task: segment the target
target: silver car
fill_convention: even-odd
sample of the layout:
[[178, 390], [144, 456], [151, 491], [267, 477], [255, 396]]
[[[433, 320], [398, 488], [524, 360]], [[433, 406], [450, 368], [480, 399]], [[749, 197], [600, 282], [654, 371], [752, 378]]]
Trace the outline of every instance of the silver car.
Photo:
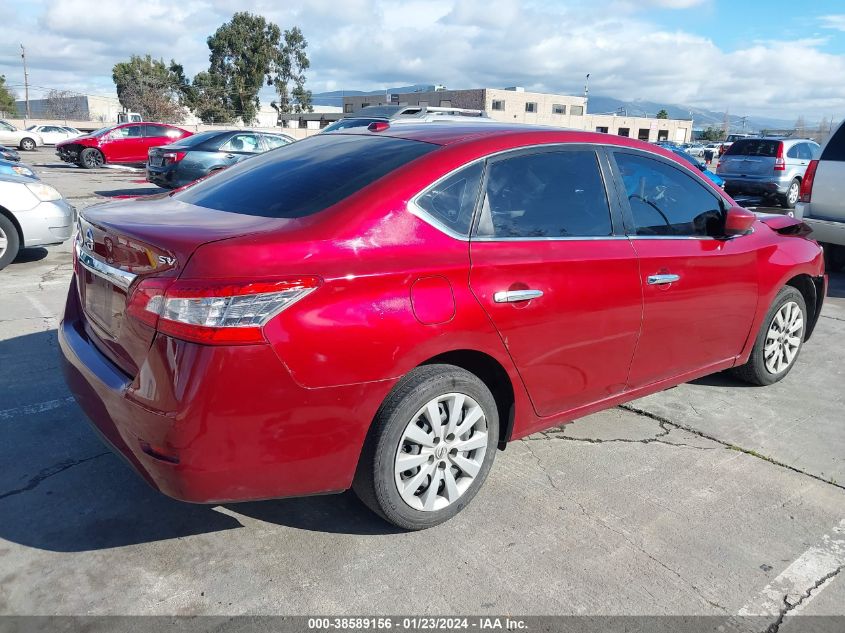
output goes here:
[[12, 146], [28, 151], [34, 150], [36, 147], [44, 144], [43, 140], [37, 132], [26, 130], [19, 130], [13, 125], [4, 120], [0, 120], [0, 145]]
[[721, 158], [717, 168], [717, 174], [725, 180], [725, 190], [730, 194], [750, 194], [776, 198], [781, 205], [793, 209], [799, 198], [801, 184], [810, 161], [819, 157], [820, 146], [812, 140], [804, 139], [758, 138], [747, 138], [734, 141]]
[[2, 174], [0, 178], [0, 271], [13, 261], [21, 248], [59, 244], [70, 238], [74, 224], [74, 209], [55, 188], [42, 182], [21, 176]]
[[818, 161], [814, 161], [808, 170], [801, 192], [800, 202], [796, 206], [794, 214], [812, 228], [812, 237], [823, 244], [828, 269], [835, 272], [845, 269], [845, 121], [825, 144]]

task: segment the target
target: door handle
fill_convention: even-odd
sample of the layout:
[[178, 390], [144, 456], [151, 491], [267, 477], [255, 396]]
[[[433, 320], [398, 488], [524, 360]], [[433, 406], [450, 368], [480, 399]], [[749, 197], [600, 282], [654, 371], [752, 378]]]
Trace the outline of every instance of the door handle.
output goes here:
[[230, 159], [235, 158], [235, 155], [230, 153], [223, 156], [227, 159]]
[[646, 282], [650, 285], [657, 285], [670, 284], [679, 281], [681, 275], [673, 274], [656, 274], [648, 277]]
[[531, 300], [543, 296], [543, 292], [539, 290], [534, 290], [528, 289], [526, 290], [501, 291], [494, 293], [494, 302], [499, 303], [511, 303]]

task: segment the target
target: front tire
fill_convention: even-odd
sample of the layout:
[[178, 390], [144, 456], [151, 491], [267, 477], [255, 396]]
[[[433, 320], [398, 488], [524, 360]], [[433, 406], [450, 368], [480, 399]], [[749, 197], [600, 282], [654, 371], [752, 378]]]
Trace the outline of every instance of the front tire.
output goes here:
[[0, 214], [0, 271], [15, 259], [19, 251], [20, 244], [19, 236], [16, 228], [12, 222], [4, 215]]
[[101, 168], [105, 164], [105, 159], [102, 153], [98, 150], [94, 148], [86, 148], [79, 154], [79, 165], [84, 168], [89, 169]]
[[27, 137], [28, 138], [23, 138], [20, 142], [19, 147], [21, 150], [30, 151], [35, 150], [36, 146], [35, 140]]
[[769, 385], [779, 381], [787, 375], [796, 362], [803, 343], [807, 322], [807, 308], [802, 294], [793, 286], [786, 286], [780, 290], [767, 313], [757, 337], [750, 357], [747, 363], [732, 370], [737, 377], [746, 382], [757, 385]]
[[468, 505], [483, 483], [492, 465], [498, 441], [499, 423], [496, 403], [488, 387], [474, 374], [453, 365], [435, 364], [416, 368], [401, 380], [387, 397], [377, 413], [360, 458], [353, 489], [365, 505], [390, 523], [407, 530], [418, 530], [432, 527], [450, 519]]
[[800, 193], [800, 182], [797, 178], [792, 180], [786, 194], [781, 199], [781, 204], [784, 208], [793, 209], [798, 201]]

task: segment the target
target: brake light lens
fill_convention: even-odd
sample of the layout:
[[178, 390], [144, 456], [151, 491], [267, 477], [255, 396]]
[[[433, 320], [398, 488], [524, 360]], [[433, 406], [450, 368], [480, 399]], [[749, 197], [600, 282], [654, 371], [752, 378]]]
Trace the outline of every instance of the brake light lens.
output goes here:
[[182, 151], [170, 151], [162, 153], [163, 164], [166, 165], [173, 164], [179, 162], [186, 156], [186, 152]]
[[317, 288], [320, 280], [311, 276], [277, 281], [211, 282], [201, 280], [187, 280], [147, 279], [138, 284], [129, 301], [128, 312], [141, 322], [175, 338], [206, 344], [252, 344], [265, 342], [262, 328], [273, 317]]
[[817, 169], [819, 161], [814, 158], [809, 164], [801, 184], [800, 195], [799, 200], [803, 203], [810, 203], [811, 201], [814, 179]]
[[774, 167], [774, 171], [785, 171], [786, 167], [784, 156], [784, 144], [779, 141], [778, 146], [777, 154]]

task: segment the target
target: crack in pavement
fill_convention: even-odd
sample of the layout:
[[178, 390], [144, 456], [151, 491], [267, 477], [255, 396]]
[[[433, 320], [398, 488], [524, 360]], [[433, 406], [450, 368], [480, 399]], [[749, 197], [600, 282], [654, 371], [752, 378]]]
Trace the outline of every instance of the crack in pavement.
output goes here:
[[839, 574], [845, 568], [845, 564], [840, 566], [820, 578], [804, 592], [800, 596], [794, 603], [790, 603], [788, 594], [783, 596], [784, 607], [782, 608], [776, 621], [771, 624], [767, 628], [765, 633], [777, 633], [785, 618], [790, 612], [798, 608], [807, 600], [811, 597], [812, 593], [818, 589], [827, 582]]
[[[623, 531], [615, 528], [607, 523], [601, 518], [588, 512], [585, 506], [580, 501], [568, 495], [566, 499], [577, 505], [583, 516], [595, 524], [621, 537], [630, 547], [639, 552], [679, 579], [683, 583], [694, 591], [695, 595], [700, 599], [711, 606], [728, 614], [727, 609], [718, 603], [706, 597], [697, 586], [685, 578], [678, 572], [667, 565], [650, 552], [634, 541]], [[541, 471], [545, 475], [553, 489], [560, 492], [568, 492], [559, 488], [540, 458], [535, 452], [527, 438], [523, 438], [522, 443], [537, 463]], [[671, 431], [664, 428], [665, 432], [663, 436]], [[640, 443], [635, 440], [627, 440], [631, 442]]]
[[61, 473], [73, 467], [110, 454], [108, 450], [88, 457], [76, 460], [64, 460], [50, 467], [43, 469], [23, 487], [9, 491], [0, 495], [0, 500], [16, 495], [33, 490], [37, 487], [45, 480]]
[[822, 314], [820, 317], [823, 318], [845, 322], [845, 318], [831, 316]]
[[684, 424], [674, 422], [664, 417], [628, 404], [619, 404], [618, 408], [688, 432], [700, 437], [717, 443], [731, 450], [737, 451], [775, 465], [809, 477], [840, 489], [845, 490], [845, 485], [824, 478], [768, 456], [759, 453], [751, 449], [746, 449]]
[[566, 425], [552, 429], [535, 433], [528, 437], [522, 438], [522, 442], [539, 441], [542, 439], [555, 440], [562, 440], [592, 444], [615, 443], [632, 443], [647, 444], [656, 443], [670, 446], [688, 448], [699, 450], [716, 450], [717, 447], [706, 447], [696, 446], [680, 442], [671, 442], [661, 439], [670, 434], [673, 429], [667, 427], [671, 423], [658, 421], [660, 427], [663, 431], [652, 437], [640, 439], [631, 439], [617, 438], [609, 439], [587, 438], [579, 438], [565, 435]]

